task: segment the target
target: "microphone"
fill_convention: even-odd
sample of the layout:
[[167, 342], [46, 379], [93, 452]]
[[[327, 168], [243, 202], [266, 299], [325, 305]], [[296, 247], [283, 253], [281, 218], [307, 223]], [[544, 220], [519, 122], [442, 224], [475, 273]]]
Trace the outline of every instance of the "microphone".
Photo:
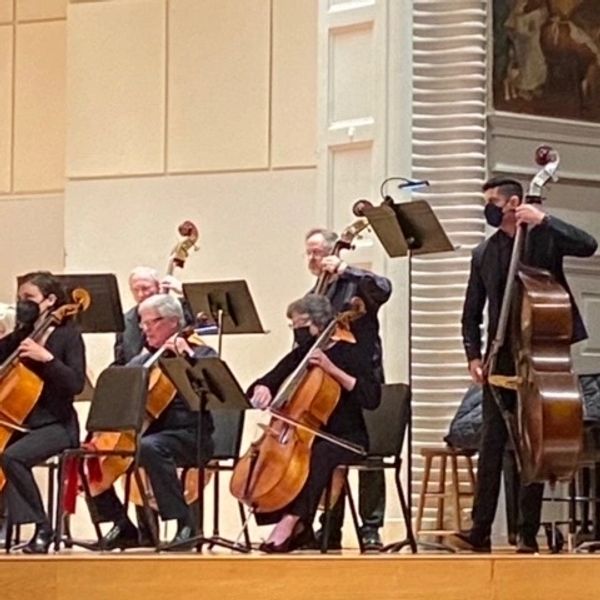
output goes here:
[[397, 189], [412, 189], [424, 187], [428, 187], [430, 185], [428, 180], [408, 180], [408, 179], [397, 185]]

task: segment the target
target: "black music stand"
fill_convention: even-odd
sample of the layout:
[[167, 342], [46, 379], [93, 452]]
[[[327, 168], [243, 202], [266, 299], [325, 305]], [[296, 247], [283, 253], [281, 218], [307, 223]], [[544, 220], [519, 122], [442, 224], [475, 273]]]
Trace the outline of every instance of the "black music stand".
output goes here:
[[[200, 358], [193, 365], [185, 358], [180, 356], [173, 358], [159, 358], [159, 365], [192, 411], [197, 413], [198, 418], [197, 431], [197, 444], [198, 490], [198, 531], [196, 536], [192, 539], [196, 544], [197, 551], [201, 553], [203, 544], [217, 545], [245, 553], [249, 552], [249, 548], [223, 538], [208, 537], [204, 536], [204, 488], [205, 464], [209, 457], [203, 456], [202, 441], [202, 433], [206, 417], [209, 411], [230, 410], [240, 411], [251, 407], [242, 389], [227, 364], [217, 357]], [[168, 549], [175, 548], [180, 544], [169, 544]], [[187, 540], [186, 544], [192, 540]]]
[[[454, 251], [454, 247], [429, 204], [424, 200], [396, 203], [388, 196], [384, 202], [380, 207], [366, 206], [361, 208], [361, 215], [366, 218], [389, 256], [393, 258], [406, 256], [408, 260], [408, 279], [409, 301], [408, 311], [409, 333], [408, 340], [409, 348], [408, 379], [412, 390], [412, 344], [411, 340], [412, 314], [411, 288], [412, 284], [412, 256], [441, 252]], [[409, 412], [407, 431], [408, 458], [407, 473], [407, 497], [409, 514], [412, 514], [412, 401], [409, 404]], [[403, 540], [386, 545], [382, 551], [398, 552], [405, 546], [410, 545], [410, 535]], [[412, 526], [409, 522], [406, 527]]]
[[[62, 274], [56, 276], [70, 295], [75, 288], [83, 288], [90, 294], [91, 302], [87, 310], [78, 313], [75, 318], [83, 334], [92, 333], [115, 333], [124, 331], [123, 314], [117, 280], [115, 274]], [[93, 395], [94, 387], [87, 373], [83, 391], [75, 397], [75, 401], [91, 401]]]
[[183, 292], [195, 315], [202, 314], [204, 317], [204, 324], [208, 325], [213, 324], [217, 326], [218, 336], [218, 355], [222, 355], [222, 338], [223, 334], [267, 333], [263, 328], [247, 284], [245, 280], [235, 280], [233, 281], [225, 281], [194, 283], [183, 283]]
[[76, 321], [80, 326], [82, 333], [111, 333], [122, 332], [124, 328], [123, 311], [116, 276], [112, 274], [65, 274], [56, 276], [61, 282], [69, 294], [76, 288], [83, 288], [89, 292], [91, 299], [90, 305], [86, 311], [79, 312], [76, 317]]

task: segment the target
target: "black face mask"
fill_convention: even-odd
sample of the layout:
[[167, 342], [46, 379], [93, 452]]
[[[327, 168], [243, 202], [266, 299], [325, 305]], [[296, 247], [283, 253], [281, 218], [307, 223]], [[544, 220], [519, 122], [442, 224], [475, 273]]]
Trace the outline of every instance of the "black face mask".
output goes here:
[[19, 300], [16, 305], [16, 319], [18, 327], [22, 328], [31, 328], [40, 315], [40, 309], [38, 304], [31, 300]]
[[308, 325], [304, 327], [300, 327], [293, 330], [294, 338], [295, 343], [300, 347], [306, 346], [311, 344], [314, 340], [314, 336], [310, 332]]
[[491, 226], [496, 228], [500, 226], [502, 222], [504, 214], [502, 208], [492, 203], [487, 203], [484, 208], [484, 215], [487, 223]]

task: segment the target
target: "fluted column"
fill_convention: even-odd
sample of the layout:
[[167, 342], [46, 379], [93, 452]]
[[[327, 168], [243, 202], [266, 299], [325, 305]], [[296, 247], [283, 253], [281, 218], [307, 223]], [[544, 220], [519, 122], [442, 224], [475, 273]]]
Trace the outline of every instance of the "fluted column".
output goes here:
[[412, 264], [411, 300], [412, 304], [411, 355], [413, 398], [413, 457], [414, 491], [418, 493], [423, 465], [418, 451], [424, 446], [441, 445], [451, 419], [469, 383], [460, 330], [460, 320], [472, 248], [484, 238], [481, 186], [486, 170], [486, 37], [487, 3], [483, 0], [414, 0], [413, 35], [413, 177], [430, 181], [431, 185], [426, 192], [414, 195], [429, 202], [457, 250], [453, 252], [413, 258]]

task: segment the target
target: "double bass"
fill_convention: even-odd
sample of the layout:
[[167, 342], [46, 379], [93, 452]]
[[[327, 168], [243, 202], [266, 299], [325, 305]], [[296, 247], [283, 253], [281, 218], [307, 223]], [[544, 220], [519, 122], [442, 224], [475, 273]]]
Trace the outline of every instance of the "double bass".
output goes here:
[[[13, 435], [17, 432], [27, 432], [24, 423], [35, 406], [42, 392], [44, 384], [42, 379], [25, 366], [20, 360], [17, 347], [0, 366], [0, 452], [4, 451]], [[40, 342], [51, 328], [59, 325], [67, 318], [86, 310], [90, 304], [90, 296], [86, 289], [76, 288], [71, 293], [73, 302], [65, 304], [50, 312], [37, 323], [29, 337], [36, 342]], [[0, 490], [5, 485], [5, 476], [0, 469]]]
[[[505, 420], [514, 445], [523, 483], [564, 480], [571, 479], [577, 468], [582, 446], [583, 433], [582, 400], [577, 378], [573, 371], [570, 350], [573, 329], [571, 300], [568, 293], [549, 271], [527, 265], [524, 261], [524, 250], [528, 233], [527, 225], [521, 224], [516, 232], [496, 335], [484, 367], [487, 382]], [[555, 175], [559, 161], [558, 153], [549, 146], [542, 146], [536, 150], [536, 162], [541, 168], [531, 182], [525, 203], [542, 203], [542, 187]], [[515, 364], [515, 377], [496, 374], [498, 353], [505, 343], [507, 330], [510, 326]], [[517, 418], [507, 411], [498, 392], [498, 386], [515, 390], [517, 395]]]

